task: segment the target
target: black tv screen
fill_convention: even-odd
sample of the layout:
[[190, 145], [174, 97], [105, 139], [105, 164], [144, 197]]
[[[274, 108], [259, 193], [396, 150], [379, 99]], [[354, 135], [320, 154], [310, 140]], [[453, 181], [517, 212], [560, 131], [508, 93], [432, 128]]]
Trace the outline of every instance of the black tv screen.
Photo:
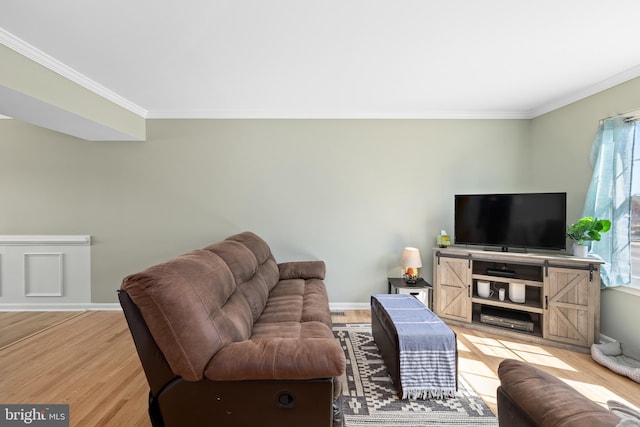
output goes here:
[[520, 194], [485, 194], [455, 195], [455, 229], [454, 240], [456, 244], [499, 246], [505, 251], [510, 247], [540, 249], [561, 250], [566, 248], [566, 193], [522, 193]]

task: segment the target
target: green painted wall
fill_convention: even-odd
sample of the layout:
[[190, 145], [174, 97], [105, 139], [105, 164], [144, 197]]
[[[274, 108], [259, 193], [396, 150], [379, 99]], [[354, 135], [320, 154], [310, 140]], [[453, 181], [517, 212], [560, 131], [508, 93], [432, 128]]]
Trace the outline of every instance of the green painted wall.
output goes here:
[[424, 277], [432, 277], [430, 250], [440, 229], [453, 230], [453, 195], [457, 192], [518, 191], [529, 175], [523, 172], [528, 122], [516, 120], [149, 120], [146, 142], [116, 142], [90, 143], [12, 120], [0, 120], [0, 194], [4, 195], [0, 223], [0, 234], [91, 234], [95, 240], [92, 249], [92, 298], [94, 302], [115, 302], [115, 292], [124, 276], [151, 264], [216, 241], [242, 230], [253, 230], [266, 239], [278, 260], [323, 259], [328, 265], [327, 283], [331, 302], [368, 302], [370, 294], [385, 291], [387, 275], [398, 275], [400, 255], [404, 246], [417, 246], [423, 251]]

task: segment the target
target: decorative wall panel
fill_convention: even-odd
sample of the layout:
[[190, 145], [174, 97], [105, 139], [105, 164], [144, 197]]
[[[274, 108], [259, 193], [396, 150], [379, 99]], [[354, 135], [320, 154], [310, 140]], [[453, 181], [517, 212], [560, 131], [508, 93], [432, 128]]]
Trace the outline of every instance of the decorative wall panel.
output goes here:
[[63, 253], [24, 253], [24, 293], [26, 297], [49, 296], [62, 297], [64, 276], [63, 267]]
[[0, 309], [50, 309], [64, 304], [64, 308], [72, 309], [76, 306], [85, 306], [91, 302], [91, 239], [89, 235], [0, 235]]

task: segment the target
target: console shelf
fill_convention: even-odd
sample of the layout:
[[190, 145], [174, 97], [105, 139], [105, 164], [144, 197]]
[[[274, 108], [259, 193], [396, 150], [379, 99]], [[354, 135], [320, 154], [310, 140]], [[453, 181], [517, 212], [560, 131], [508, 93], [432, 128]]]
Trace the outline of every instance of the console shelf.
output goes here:
[[511, 279], [502, 277], [494, 276], [479, 274], [473, 274], [472, 277], [473, 279], [484, 280], [494, 282], [508, 283], [511, 281], [516, 281], [523, 284], [527, 286], [531, 286], [542, 287], [544, 282], [540, 281], [530, 280], [525, 280]]
[[522, 339], [522, 335], [526, 335], [526, 339], [546, 343], [543, 337], [543, 331], [539, 320], [539, 316], [533, 319], [533, 332], [528, 332], [518, 331], [508, 328], [486, 325], [481, 322], [480, 317], [480, 307], [474, 305], [474, 309], [472, 313], [472, 322], [470, 323], [451, 322], [451, 323], [471, 329], [483, 330], [500, 335], [514, 336]]
[[[541, 253], [524, 253], [492, 252], [455, 246], [448, 248], [434, 248], [433, 308], [437, 315], [456, 324], [477, 328], [490, 328], [496, 332], [500, 329], [509, 329], [518, 333], [537, 337], [546, 342], [586, 348], [599, 341], [600, 269], [602, 262], [596, 259]], [[488, 298], [478, 295], [478, 281], [489, 282], [491, 294]], [[504, 289], [505, 296], [502, 302], [498, 297], [500, 289]], [[521, 296], [524, 288], [524, 302], [519, 302]], [[515, 294], [508, 294], [511, 288]]]
[[532, 300], [525, 300], [525, 303], [515, 303], [508, 301], [501, 301], [494, 295], [488, 298], [485, 298], [477, 296], [472, 297], [471, 301], [473, 304], [477, 304], [490, 306], [533, 313], [543, 313], [543, 309], [542, 304], [536, 301]]

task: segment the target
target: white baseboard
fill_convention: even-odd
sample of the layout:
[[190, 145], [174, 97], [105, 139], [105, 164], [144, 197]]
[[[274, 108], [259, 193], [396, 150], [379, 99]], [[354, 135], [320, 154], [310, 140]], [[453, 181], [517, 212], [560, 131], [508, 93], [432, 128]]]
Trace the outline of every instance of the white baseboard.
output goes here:
[[600, 343], [603, 344], [607, 344], [616, 341], [616, 340], [603, 334], [600, 334]]
[[370, 310], [370, 303], [329, 303], [330, 310], [334, 311], [357, 310]]
[[119, 303], [63, 303], [41, 304], [26, 304], [20, 303], [12, 304], [14, 303], [4, 304], [0, 304], [0, 312], [5, 311], [95, 311], [99, 310], [108, 311], [117, 311], [122, 309]]

